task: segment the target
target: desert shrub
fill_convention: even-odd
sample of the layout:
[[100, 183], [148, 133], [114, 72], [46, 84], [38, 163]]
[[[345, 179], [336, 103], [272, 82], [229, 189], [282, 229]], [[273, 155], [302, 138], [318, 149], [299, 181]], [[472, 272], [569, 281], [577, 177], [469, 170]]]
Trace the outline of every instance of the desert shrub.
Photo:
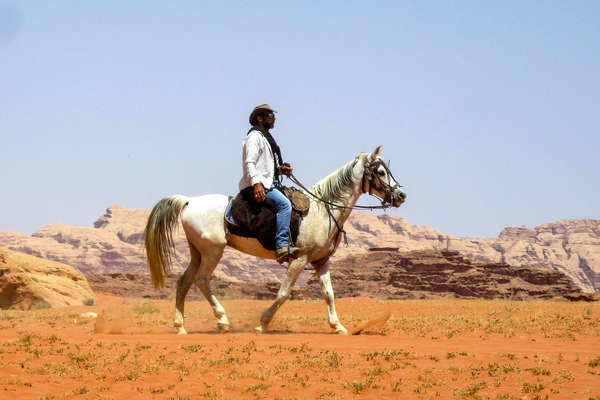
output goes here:
[[138, 314], [153, 313], [158, 313], [160, 310], [155, 306], [151, 304], [147, 303], [140, 303], [142, 304], [137, 304], [133, 307], [133, 311]]
[[599, 356], [589, 361], [588, 365], [591, 367], [596, 367], [600, 365], [600, 356]]
[[41, 301], [31, 306], [30, 310], [36, 310], [49, 309], [53, 307], [48, 303], [44, 301]]
[[522, 393], [535, 393], [539, 392], [544, 389], [544, 387], [542, 383], [533, 384], [526, 382], [524, 382], [522, 388]]
[[95, 304], [95, 300], [94, 297], [89, 297], [85, 299], [84, 298], [83, 304], [87, 306], [93, 306]]

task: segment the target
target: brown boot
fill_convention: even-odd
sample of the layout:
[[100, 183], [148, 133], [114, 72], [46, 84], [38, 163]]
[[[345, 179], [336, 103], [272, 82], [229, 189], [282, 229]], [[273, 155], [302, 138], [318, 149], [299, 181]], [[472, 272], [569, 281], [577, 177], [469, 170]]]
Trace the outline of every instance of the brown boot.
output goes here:
[[277, 249], [276, 252], [276, 258], [278, 263], [283, 264], [284, 262], [288, 262], [292, 260], [297, 258], [297, 254], [299, 250], [299, 248], [291, 246], [284, 246], [282, 247]]

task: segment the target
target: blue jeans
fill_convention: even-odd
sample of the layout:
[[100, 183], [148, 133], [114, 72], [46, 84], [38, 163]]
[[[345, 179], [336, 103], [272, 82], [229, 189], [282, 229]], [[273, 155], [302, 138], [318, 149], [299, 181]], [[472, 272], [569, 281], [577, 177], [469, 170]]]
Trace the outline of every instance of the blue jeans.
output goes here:
[[275, 243], [277, 249], [289, 245], [289, 229], [292, 209], [290, 201], [277, 189], [277, 185], [275, 183], [271, 188], [266, 190], [266, 196], [265, 203], [277, 210], [276, 215], [276, 226]]

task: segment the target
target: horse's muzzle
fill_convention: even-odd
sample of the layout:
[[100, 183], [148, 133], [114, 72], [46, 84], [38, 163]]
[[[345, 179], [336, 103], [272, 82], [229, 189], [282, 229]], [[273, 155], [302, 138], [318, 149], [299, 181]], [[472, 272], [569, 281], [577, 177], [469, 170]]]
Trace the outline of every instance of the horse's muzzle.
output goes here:
[[401, 204], [405, 202], [406, 198], [406, 194], [401, 189], [397, 188], [393, 191], [391, 198], [392, 196], [392, 199], [391, 204], [395, 207], [400, 207]]

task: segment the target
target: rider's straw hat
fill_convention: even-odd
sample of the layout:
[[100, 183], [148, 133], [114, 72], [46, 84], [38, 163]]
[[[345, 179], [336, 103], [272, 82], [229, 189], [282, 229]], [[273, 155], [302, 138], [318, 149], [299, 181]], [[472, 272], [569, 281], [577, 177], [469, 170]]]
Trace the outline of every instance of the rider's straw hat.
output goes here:
[[277, 113], [277, 111], [273, 109], [267, 104], [262, 104], [257, 106], [252, 110], [252, 111], [249, 117], [249, 121], [251, 125], [255, 125], [257, 124], [256, 117], [262, 112], [266, 112], [264, 111], [270, 112]]

